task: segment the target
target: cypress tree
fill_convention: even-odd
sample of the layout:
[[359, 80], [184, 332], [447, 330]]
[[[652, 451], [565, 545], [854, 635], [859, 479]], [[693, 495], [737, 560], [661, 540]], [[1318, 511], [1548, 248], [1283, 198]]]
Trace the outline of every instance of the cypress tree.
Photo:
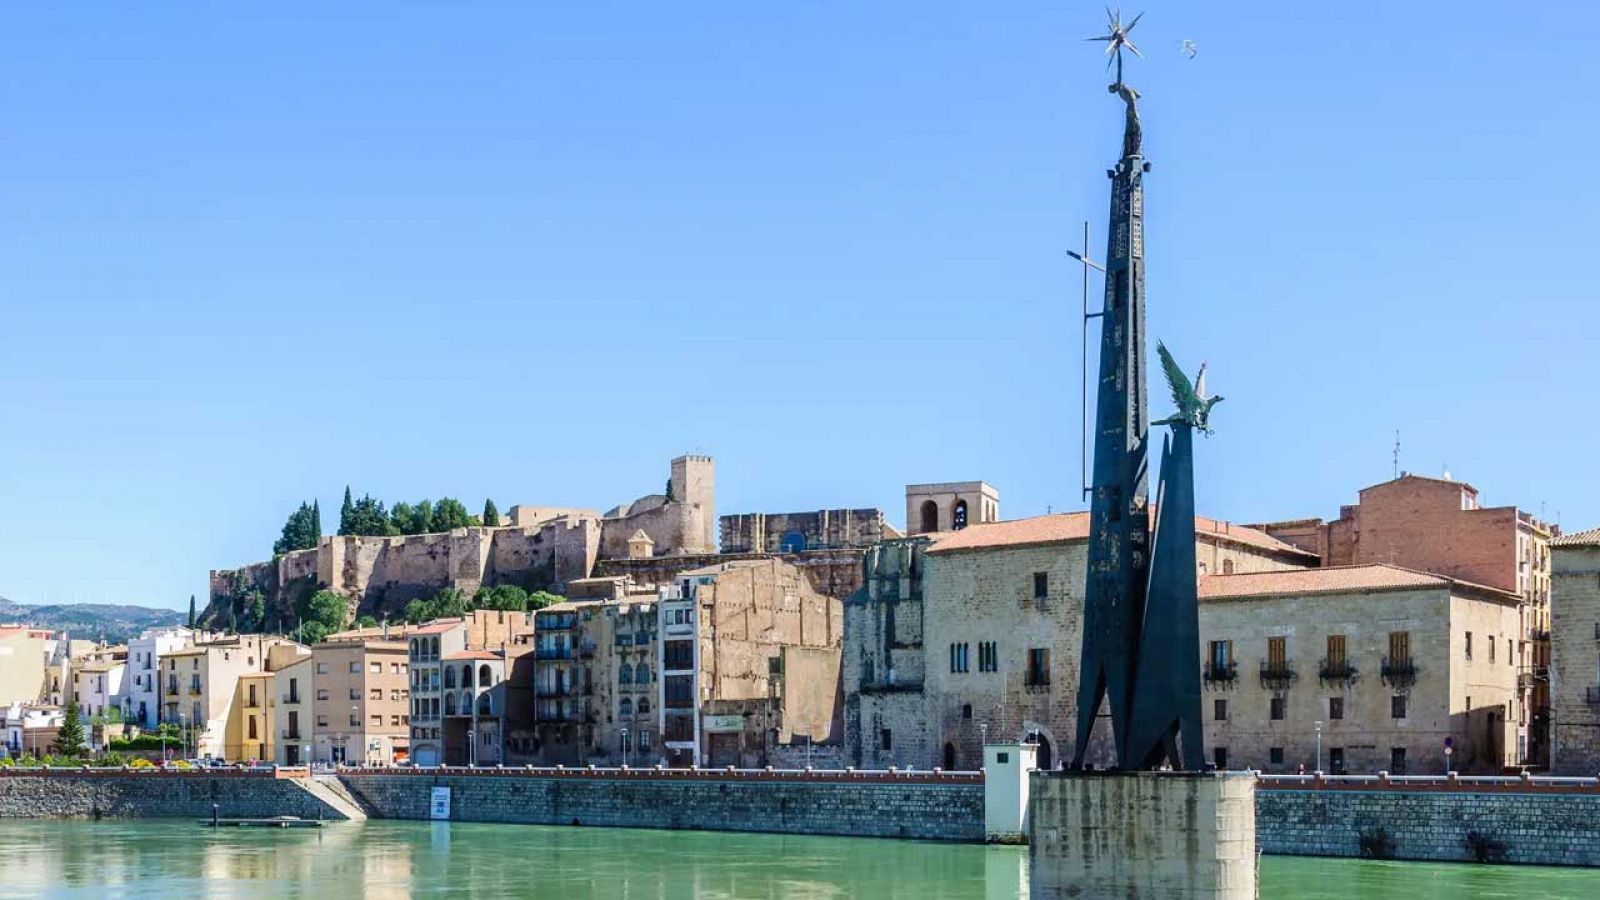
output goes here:
[[320, 543], [321, 531], [321, 521], [319, 500], [314, 499], [312, 506], [311, 534], [313, 547]]
[[196, 599], [193, 593], [189, 600], [188, 623], [188, 628], [194, 629], [196, 624]]
[[347, 535], [351, 534], [352, 519], [354, 514], [354, 504], [350, 487], [348, 484], [345, 490], [340, 516], [339, 535]]
[[500, 516], [496, 507], [492, 499], [486, 499], [481, 519], [484, 526], [489, 527], [494, 527], [499, 525], [500, 521]]

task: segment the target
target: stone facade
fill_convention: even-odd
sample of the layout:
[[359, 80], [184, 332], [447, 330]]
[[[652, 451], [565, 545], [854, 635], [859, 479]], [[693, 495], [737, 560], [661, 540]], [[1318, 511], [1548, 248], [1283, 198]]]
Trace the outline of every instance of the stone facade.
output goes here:
[[409, 752], [411, 761], [421, 766], [478, 764], [493, 765], [504, 761], [507, 710], [511, 692], [508, 674], [516, 670], [519, 659], [533, 649], [534, 613], [476, 610], [461, 618], [437, 620], [414, 628], [406, 635], [409, 715]]
[[840, 509], [790, 513], [752, 513], [720, 517], [722, 553], [795, 553], [810, 550], [868, 547], [882, 540], [900, 537], [900, 533], [886, 522], [882, 510], [874, 508]]
[[452, 796], [451, 818], [457, 821], [866, 836], [976, 842], [983, 839], [983, 785], [976, 776], [891, 775], [883, 773], [805, 775], [801, 773], [661, 773], [637, 770], [629, 773], [542, 772], [462, 775], [368, 771], [348, 773], [341, 778], [351, 791], [382, 818], [427, 819], [431, 787], [448, 786]]
[[1453, 742], [1449, 768], [1470, 773], [1497, 774], [1517, 760], [1516, 731], [1526, 712], [1520, 705], [1514, 645], [1519, 626], [1519, 601], [1513, 594], [1390, 566], [1359, 566], [1201, 578], [1200, 628], [1205, 669], [1202, 705], [1207, 757], [1223, 768], [1252, 768], [1268, 772], [1314, 771], [1318, 764], [1317, 728], [1321, 726], [1321, 766], [1331, 772], [1445, 773], [1445, 740]]
[[1268, 534], [1319, 554], [1325, 566], [1392, 564], [1517, 594], [1523, 605], [1516, 650], [1520, 679], [1519, 707], [1529, 712], [1519, 727], [1520, 762], [1541, 767], [1549, 757], [1551, 542], [1560, 530], [1513, 506], [1484, 507], [1477, 489], [1466, 483], [1402, 473], [1398, 478], [1360, 490], [1357, 504], [1344, 506], [1336, 520], [1305, 519], [1260, 525]]
[[1600, 593], [1600, 528], [1558, 538], [1553, 546], [1552, 627], [1552, 743], [1551, 768], [1554, 774], [1592, 776], [1600, 772]]
[[[1085, 512], [969, 526], [964, 530], [882, 544], [868, 554], [864, 568], [866, 587], [849, 602], [843, 663], [847, 760], [862, 767], [914, 766], [965, 769], [980, 766], [982, 741], [1037, 740], [1041, 768], [1058, 766], [1075, 733], [1077, 673], [1089, 522]], [[1315, 557], [1249, 528], [1203, 519], [1197, 520], [1198, 564], [1238, 573], [1291, 569], [1315, 562]], [[1109, 728], [1098, 729], [1089, 761], [1109, 762]]]

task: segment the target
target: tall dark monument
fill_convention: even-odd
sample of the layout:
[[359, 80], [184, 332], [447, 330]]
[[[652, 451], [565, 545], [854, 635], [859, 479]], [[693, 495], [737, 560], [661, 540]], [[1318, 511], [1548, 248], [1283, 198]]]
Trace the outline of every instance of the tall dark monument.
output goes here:
[[[1164, 447], [1157, 531], [1152, 539], [1148, 495], [1148, 422], [1145, 341], [1145, 261], [1142, 176], [1151, 168], [1142, 155], [1137, 91], [1123, 82], [1121, 52], [1139, 53], [1127, 37], [1138, 17], [1126, 26], [1114, 15], [1106, 41], [1118, 75], [1109, 89], [1123, 100], [1126, 112], [1121, 159], [1110, 173], [1112, 182], [1095, 427], [1091, 509], [1074, 766], [1081, 769], [1101, 704], [1109, 708], [1118, 768], [1154, 768], [1167, 759], [1175, 768], [1196, 770], [1202, 767], [1191, 435], [1193, 427], [1205, 428], [1204, 414], [1215, 401], [1198, 400], [1204, 411], [1196, 414], [1179, 399], [1179, 416], [1162, 423], [1173, 425], [1174, 439]], [[1163, 362], [1170, 374], [1177, 369], [1162, 347]], [[1184, 378], [1182, 388], [1187, 399], [1198, 396]], [[1180, 398], [1180, 386], [1173, 382], [1174, 398]]]

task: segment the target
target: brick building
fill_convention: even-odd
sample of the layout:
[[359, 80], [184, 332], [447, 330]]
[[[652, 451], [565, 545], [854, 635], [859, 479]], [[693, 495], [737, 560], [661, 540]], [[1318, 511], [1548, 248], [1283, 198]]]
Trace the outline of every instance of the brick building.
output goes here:
[[1551, 570], [1550, 543], [1559, 530], [1514, 506], [1485, 507], [1475, 486], [1461, 482], [1402, 473], [1398, 478], [1360, 490], [1357, 504], [1344, 506], [1336, 520], [1305, 519], [1257, 526], [1272, 536], [1320, 555], [1324, 566], [1391, 564], [1514, 593], [1520, 598], [1522, 609], [1516, 647], [1519, 684], [1518, 759], [1531, 765], [1544, 766], [1548, 762]]

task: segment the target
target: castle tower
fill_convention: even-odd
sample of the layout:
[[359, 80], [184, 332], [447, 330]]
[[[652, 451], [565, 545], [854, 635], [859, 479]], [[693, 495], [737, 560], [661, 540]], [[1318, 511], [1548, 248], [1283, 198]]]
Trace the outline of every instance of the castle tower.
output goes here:
[[714, 500], [714, 462], [711, 456], [697, 455], [684, 455], [672, 460], [670, 481], [672, 501], [683, 505], [682, 533], [683, 541], [682, 552], [689, 554], [711, 554], [717, 552], [716, 518]]
[[906, 535], [912, 535], [959, 530], [970, 525], [999, 521], [999, 496], [997, 490], [983, 481], [918, 484], [907, 485], [905, 489], [906, 507]]

